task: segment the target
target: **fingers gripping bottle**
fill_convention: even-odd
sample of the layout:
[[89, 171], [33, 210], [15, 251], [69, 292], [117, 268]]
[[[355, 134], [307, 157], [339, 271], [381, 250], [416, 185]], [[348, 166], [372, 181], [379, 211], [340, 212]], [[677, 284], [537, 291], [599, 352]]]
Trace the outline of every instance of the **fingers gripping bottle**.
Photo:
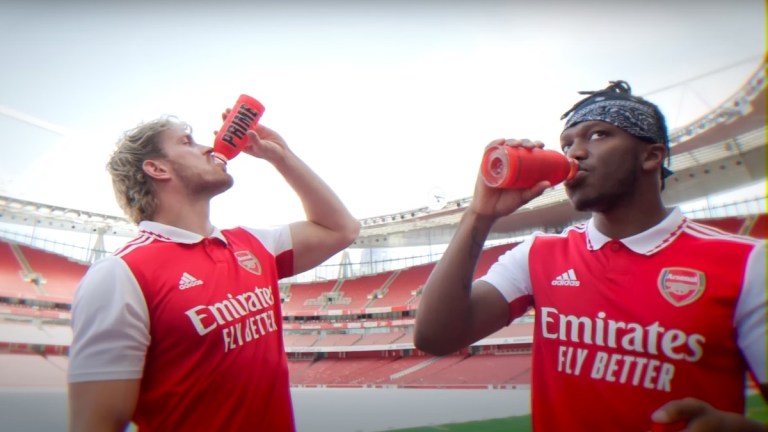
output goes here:
[[243, 94], [239, 96], [233, 108], [227, 116], [223, 125], [215, 137], [213, 149], [215, 157], [226, 163], [240, 153], [247, 143], [247, 139], [246, 131], [255, 129], [264, 111], [264, 106], [255, 99], [247, 95]]
[[482, 160], [481, 173], [485, 184], [491, 187], [505, 189], [526, 189], [531, 187], [543, 180], [549, 181], [552, 186], [569, 179], [576, 175], [578, 168], [577, 162], [556, 151], [534, 148], [516, 147], [499, 144], [486, 149]]

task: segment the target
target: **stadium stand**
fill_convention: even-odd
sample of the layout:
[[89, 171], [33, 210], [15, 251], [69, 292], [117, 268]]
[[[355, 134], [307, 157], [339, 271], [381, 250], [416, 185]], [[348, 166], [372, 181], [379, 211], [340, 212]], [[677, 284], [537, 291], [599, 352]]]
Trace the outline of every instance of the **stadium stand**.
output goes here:
[[531, 354], [485, 354], [469, 356], [447, 369], [424, 378], [422, 382], [426, 384], [447, 385], [480, 385], [503, 384], [526, 384], [530, 382], [526, 379], [530, 373], [531, 365]]
[[343, 381], [342, 377], [347, 370], [347, 362], [342, 359], [326, 359], [328, 360], [315, 361], [303, 369], [302, 373], [292, 379], [300, 380], [301, 384], [309, 386], [318, 385], [339, 384]]
[[386, 286], [388, 281], [392, 278], [393, 272], [387, 272], [369, 276], [365, 276], [353, 279], [347, 279], [342, 281], [337, 290], [334, 291], [338, 296], [336, 301], [328, 305], [327, 310], [361, 310], [371, 303], [376, 292]]
[[453, 355], [441, 357], [431, 357], [412, 367], [390, 376], [390, 380], [395, 384], [408, 385], [417, 385], [428, 384], [425, 379], [434, 374], [436, 374], [464, 360], [469, 355], [464, 354], [460, 355]]
[[746, 233], [750, 236], [758, 238], [768, 238], [768, 215], [764, 214], [761, 214], [754, 218]]
[[424, 387], [484, 387], [500, 385], [527, 385], [530, 381], [531, 357], [529, 353], [515, 354], [487, 354], [471, 355], [467, 353], [442, 357], [416, 356], [390, 357], [328, 358], [290, 361], [291, 383], [297, 386], [375, 386]]
[[362, 334], [348, 333], [341, 333], [337, 334], [329, 334], [324, 337], [320, 338], [313, 346], [320, 347], [347, 346], [353, 345], [362, 338]]
[[397, 341], [405, 336], [405, 331], [391, 331], [393, 332], [379, 333], [374, 333], [368, 334], [359, 339], [354, 345], [389, 345], [397, 342]]
[[30, 268], [34, 274], [40, 275], [41, 279], [40, 288], [40, 293], [52, 296], [72, 299], [74, 295], [75, 290], [87, 270], [85, 265], [71, 261], [65, 257], [53, 254], [42, 250], [36, 249], [26, 246], [20, 245], [19, 248], [21, 253], [25, 258]]
[[513, 244], [505, 244], [488, 248], [483, 251], [478, 259], [474, 275], [475, 279], [486, 274], [491, 265], [497, 261], [499, 257], [516, 246], [517, 242]]
[[[299, 320], [283, 335], [288, 352], [291, 383], [295, 386], [341, 386], [432, 388], [483, 388], [493, 386], [524, 386], [530, 383], [532, 319], [514, 323], [494, 333], [469, 350], [443, 357], [432, 357], [413, 349], [412, 315], [420, 296], [420, 290], [433, 268], [434, 263], [362, 277], [285, 286], [284, 315]], [[0, 369], [14, 373], [0, 373], [0, 386], [64, 386], [67, 360], [65, 354], [71, 339], [68, 305], [85, 267], [54, 254], [4, 241], [0, 245]], [[766, 214], [706, 219], [701, 222], [728, 232], [765, 238], [768, 231]], [[475, 275], [482, 275], [503, 254], [517, 245], [513, 243], [489, 247], [481, 254]], [[24, 280], [25, 275], [38, 275], [39, 279]]]
[[521, 323], [507, 326], [499, 330], [487, 337], [487, 339], [514, 338], [529, 336], [533, 333], [533, 323]]
[[434, 263], [417, 266], [395, 271], [395, 276], [391, 283], [376, 294], [376, 298], [370, 303], [369, 307], [373, 308], [409, 305], [415, 308], [420, 298], [418, 291], [422, 288], [434, 267]]
[[374, 357], [359, 358], [328, 358], [309, 361], [291, 361], [290, 364], [295, 364], [291, 370], [291, 384], [301, 386], [331, 385], [346, 386], [358, 386], [395, 385], [390, 381], [391, 376], [425, 361], [426, 357]]
[[737, 234], [742, 232], [742, 228], [745, 223], [745, 219], [741, 218], [735, 218], [727, 217], [725, 218], [716, 218], [700, 221], [704, 224], [730, 233], [735, 233]]
[[375, 366], [368, 369], [352, 380], [352, 383], [374, 385], [392, 385], [391, 380], [392, 376], [425, 361], [427, 357], [419, 356], [404, 356], [402, 357], [396, 357], [384, 358], [373, 364]]
[[292, 385], [301, 385], [302, 380], [304, 376], [305, 371], [313, 364], [313, 360], [309, 359], [305, 359], [301, 360], [297, 359], [292, 360], [288, 361], [289, 373]]
[[285, 334], [284, 337], [284, 342], [286, 347], [309, 347], [313, 346], [318, 339], [319, 336], [315, 334]]
[[353, 373], [349, 373], [342, 375], [336, 384], [338, 385], [359, 386], [365, 386], [388, 385], [389, 378], [393, 372], [404, 366], [400, 361], [403, 358], [383, 357], [378, 357], [374, 358], [357, 358], [345, 359], [344, 362], [349, 362], [356, 366]]
[[0, 291], [9, 295], [18, 296], [24, 294], [33, 296], [39, 294], [34, 284], [24, 279], [24, 271], [15, 253], [16, 245], [3, 241], [0, 244]]
[[730, 233], [749, 236], [757, 238], [768, 238], [768, 215], [764, 213], [757, 215], [751, 215], [740, 217], [725, 217], [696, 220], [701, 223], [721, 230]]
[[330, 293], [337, 283], [336, 280], [302, 284], [292, 284], [288, 290], [288, 298], [283, 304], [284, 316], [295, 314], [300, 311], [319, 311], [324, 304], [323, 297], [324, 293]]

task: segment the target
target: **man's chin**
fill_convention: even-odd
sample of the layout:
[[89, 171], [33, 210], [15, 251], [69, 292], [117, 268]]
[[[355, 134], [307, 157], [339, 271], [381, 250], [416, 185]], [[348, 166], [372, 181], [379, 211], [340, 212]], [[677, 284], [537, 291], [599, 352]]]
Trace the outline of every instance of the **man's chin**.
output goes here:
[[588, 208], [580, 202], [577, 202], [572, 200], [571, 203], [573, 207], [576, 211], [581, 212], [589, 211], [589, 208]]
[[572, 205], [575, 210], [581, 212], [585, 212], [594, 211], [594, 209], [597, 204], [596, 200], [591, 200], [587, 197], [585, 197], [580, 194], [567, 191], [567, 195]]
[[215, 196], [223, 193], [232, 188], [234, 184], [233, 178], [229, 175], [227, 175], [227, 180], [225, 181], [223, 180], [217, 184], [211, 186], [210, 191], [211, 189], [211, 196]]
[[585, 211], [581, 208], [582, 206], [582, 202], [577, 191], [574, 191], [566, 186], [565, 190], [566, 194], [574, 209], [578, 211]]

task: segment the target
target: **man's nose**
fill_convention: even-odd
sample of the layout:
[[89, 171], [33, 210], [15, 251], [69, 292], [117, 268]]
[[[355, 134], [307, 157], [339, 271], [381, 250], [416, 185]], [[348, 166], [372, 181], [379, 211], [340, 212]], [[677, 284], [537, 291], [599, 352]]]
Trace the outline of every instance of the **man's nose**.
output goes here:
[[568, 149], [565, 155], [573, 159], [577, 159], [577, 160], [585, 158], [587, 153], [585, 144], [584, 140], [576, 139], [571, 145]]

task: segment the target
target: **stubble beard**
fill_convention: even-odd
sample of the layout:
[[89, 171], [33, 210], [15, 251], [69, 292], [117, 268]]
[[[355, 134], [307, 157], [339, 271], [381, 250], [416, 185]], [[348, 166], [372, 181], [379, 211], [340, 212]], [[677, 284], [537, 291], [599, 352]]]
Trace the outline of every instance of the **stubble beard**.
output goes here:
[[182, 183], [190, 196], [205, 197], [209, 199], [228, 190], [233, 186], [234, 182], [233, 178], [230, 174], [223, 172], [218, 176], [212, 178], [201, 173], [182, 166], [176, 165], [174, 169], [178, 175]]

